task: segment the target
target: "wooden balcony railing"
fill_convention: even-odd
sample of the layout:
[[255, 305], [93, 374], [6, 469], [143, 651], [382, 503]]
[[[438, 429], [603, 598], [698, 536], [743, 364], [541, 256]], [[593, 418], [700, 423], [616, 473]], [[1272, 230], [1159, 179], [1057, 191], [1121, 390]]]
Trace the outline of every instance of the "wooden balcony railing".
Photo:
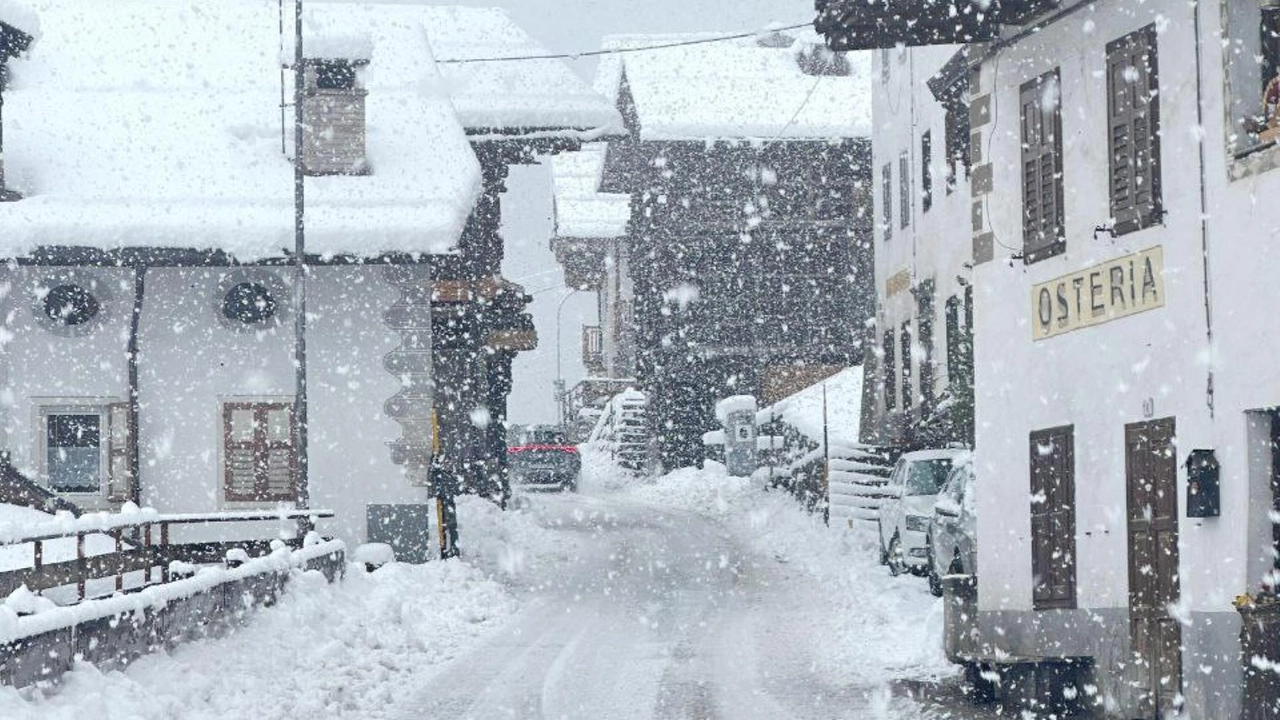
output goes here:
[[[173, 574], [195, 565], [225, 562], [229, 550], [242, 548], [249, 557], [270, 554], [273, 540], [248, 539], [174, 543], [171, 539], [171, 528], [233, 523], [262, 523], [334, 517], [330, 510], [286, 510], [189, 514], [96, 514], [10, 528], [0, 523], [0, 597], [24, 586], [33, 592], [45, 594], [60, 604], [79, 602], [87, 598], [140, 589], [158, 583], [168, 582]], [[283, 542], [293, 547], [301, 547], [301, 536]]]

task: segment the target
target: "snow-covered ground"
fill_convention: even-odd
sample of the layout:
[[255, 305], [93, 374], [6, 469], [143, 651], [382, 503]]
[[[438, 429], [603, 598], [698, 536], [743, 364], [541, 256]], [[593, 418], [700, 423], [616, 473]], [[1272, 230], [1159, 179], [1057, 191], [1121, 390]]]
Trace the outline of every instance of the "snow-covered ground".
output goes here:
[[940, 652], [941, 606], [916, 578], [891, 578], [876, 562], [871, 528], [835, 532], [801, 510], [791, 498], [727, 476], [719, 468], [680, 471], [656, 481], [632, 480], [589, 459], [580, 494], [518, 493], [508, 513], [470, 497], [460, 502], [464, 561], [388, 566], [372, 574], [352, 570], [343, 583], [330, 586], [315, 574], [297, 578], [278, 606], [261, 612], [236, 633], [142, 659], [121, 673], [80, 666], [56, 690], [31, 692], [0, 688], [0, 718], [80, 718], [305, 718], [529, 717], [542, 718], [790, 717], [914, 718], [939, 716], [902, 695], [899, 679], [929, 680], [955, 675]]

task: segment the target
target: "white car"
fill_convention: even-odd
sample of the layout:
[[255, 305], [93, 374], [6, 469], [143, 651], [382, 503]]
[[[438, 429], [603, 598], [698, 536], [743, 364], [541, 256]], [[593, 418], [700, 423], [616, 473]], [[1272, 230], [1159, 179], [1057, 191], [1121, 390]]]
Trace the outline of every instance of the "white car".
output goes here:
[[888, 565], [891, 573], [897, 575], [907, 571], [920, 575], [927, 573], [929, 553], [927, 535], [938, 495], [948, 477], [954, 462], [971, 453], [966, 449], [941, 449], [909, 452], [900, 457], [891, 474], [887, 488], [889, 492], [880, 508], [879, 527], [881, 562]]

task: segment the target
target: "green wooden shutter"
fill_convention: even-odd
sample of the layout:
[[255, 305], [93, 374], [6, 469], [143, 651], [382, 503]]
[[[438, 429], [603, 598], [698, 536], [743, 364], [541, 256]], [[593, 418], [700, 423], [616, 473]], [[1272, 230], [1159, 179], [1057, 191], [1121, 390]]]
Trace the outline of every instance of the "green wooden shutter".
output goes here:
[[1156, 58], [1156, 36], [1154, 26], [1150, 25], [1107, 45], [1107, 68], [1111, 211], [1117, 234], [1145, 228], [1160, 221], [1161, 214], [1158, 101], [1158, 78]]

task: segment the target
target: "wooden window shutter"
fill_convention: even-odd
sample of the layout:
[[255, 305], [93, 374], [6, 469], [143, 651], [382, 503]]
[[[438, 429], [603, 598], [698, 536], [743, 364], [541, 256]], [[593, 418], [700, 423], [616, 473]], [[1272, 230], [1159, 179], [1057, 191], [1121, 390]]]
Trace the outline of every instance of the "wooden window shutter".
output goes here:
[[912, 370], [912, 335], [910, 321], [902, 323], [901, 328], [900, 340], [902, 361], [902, 384], [903, 406], [904, 410], [910, 408], [913, 403]]
[[911, 192], [910, 161], [907, 152], [901, 152], [899, 158], [899, 188], [900, 210], [900, 225], [902, 229], [909, 228], [911, 211]]
[[1158, 77], [1155, 27], [1150, 25], [1107, 45], [1107, 73], [1111, 211], [1117, 235], [1137, 230], [1159, 223], [1161, 216]]
[[224, 403], [223, 410], [224, 434], [224, 494], [228, 501], [296, 501], [297, 458], [295, 444], [295, 426], [292, 405], [287, 403], [246, 403]]
[[884, 334], [883, 343], [884, 389], [885, 408], [890, 411], [896, 408], [897, 389], [896, 374], [895, 339], [892, 327]]
[[1023, 85], [1020, 92], [1020, 113], [1022, 148], [1023, 243], [1025, 261], [1030, 263], [1061, 253], [1065, 248], [1061, 135], [1061, 106], [1059, 73], [1057, 69]]
[[893, 224], [893, 216], [892, 209], [893, 205], [892, 182], [892, 171], [890, 163], [886, 163], [882, 169], [882, 210], [884, 233], [884, 239], [887, 241], [892, 238]]
[[1031, 529], [1033, 604], [1036, 610], [1070, 608], [1076, 606], [1075, 504], [1073, 428], [1069, 426], [1033, 432], [1030, 436]]
[[130, 405], [126, 403], [113, 403], [106, 406], [108, 450], [108, 500], [113, 503], [122, 503], [132, 499], [135, 481], [134, 475], [132, 432], [130, 419]]
[[922, 212], [926, 213], [932, 208], [932, 138], [931, 131], [925, 131], [921, 138], [921, 168], [922, 188], [921, 192], [922, 206]]

